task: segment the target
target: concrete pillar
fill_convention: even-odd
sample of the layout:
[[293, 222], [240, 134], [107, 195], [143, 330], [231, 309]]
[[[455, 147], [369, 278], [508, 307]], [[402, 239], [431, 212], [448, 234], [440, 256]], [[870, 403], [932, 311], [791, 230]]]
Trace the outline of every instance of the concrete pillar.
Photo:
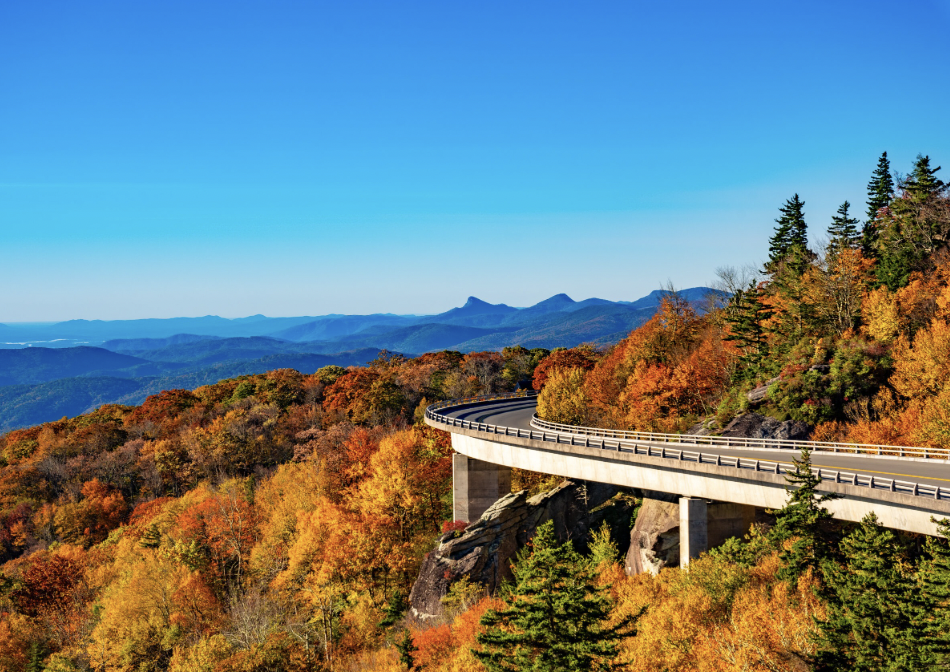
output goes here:
[[456, 452], [453, 456], [453, 520], [471, 523], [477, 521], [493, 503], [511, 492], [511, 468], [473, 459]]
[[697, 558], [701, 553], [706, 551], [708, 547], [707, 505], [706, 499], [685, 497], [681, 497], [679, 501], [680, 509], [680, 566], [685, 568], [691, 559]]

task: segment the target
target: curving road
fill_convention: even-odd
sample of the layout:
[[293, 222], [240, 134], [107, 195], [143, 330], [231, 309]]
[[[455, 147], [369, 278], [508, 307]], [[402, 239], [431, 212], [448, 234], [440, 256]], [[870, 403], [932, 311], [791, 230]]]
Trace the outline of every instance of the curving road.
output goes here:
[[[927, 460], [816, 452], [812, 454], [813, 467], [859, 473], [863, 475], [914, 482], [950, 489], [950, 461], [934, 459]], [[536, 411], [536, 398], [527, 398], [488, 402], [483, 404], [461, 408], [448, 408], [440, 412], [447, 416], [464, 420], [525, 430], [532, 430], [531, 420]], [[702, 445], [695, 448], [705, 454], [736, 458], [761, 459], [791, 464], [792, 450], [726, 448], [710, 445]], [[579, 438], [585, 435], [576, 434]]]

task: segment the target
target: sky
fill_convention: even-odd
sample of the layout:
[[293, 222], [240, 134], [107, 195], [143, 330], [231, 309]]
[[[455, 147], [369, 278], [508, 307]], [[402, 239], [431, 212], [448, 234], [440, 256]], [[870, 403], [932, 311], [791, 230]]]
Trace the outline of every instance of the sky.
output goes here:
[[669, 282], [682, 289], [712, 283], [717, 267], [763, 262], [779, 207], [796, 192], [803, 198], [812, 237], [820, 240], [836, 208], [846, 198], [863, 215], [868, 181], [882, 150], [903, 173], [922, 152], [950, 173], [950, 38], [950, 0], [891, 2], [555, 2], [177, 2], [0, 2], [0, 323], [216, 315], [227, 317], [441, 312], [474, 297], [524, 307], [563, 291], [576, 299], [633, 300]]

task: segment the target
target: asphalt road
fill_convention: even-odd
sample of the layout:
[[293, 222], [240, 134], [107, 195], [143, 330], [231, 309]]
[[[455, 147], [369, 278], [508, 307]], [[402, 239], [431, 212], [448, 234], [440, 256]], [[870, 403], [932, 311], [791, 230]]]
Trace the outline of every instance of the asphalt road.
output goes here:
[[[813, 466], [863, 475], [871, 475], [950, 488], [950, 464], [942, 460], [917, 461], [906, 459], [815, 452], [812, 456]], [[469, 421], [529, 430], [531, 419], [536, 410], [536, 398], [496, 402], [488, 402], [484, 405], [447, 411], [446, 415]], [[774, 450], [743, 450], [704, 445], [688, 449], [700, 451], [705, 454], [775, 461], [790, 464], [794, 451]]]

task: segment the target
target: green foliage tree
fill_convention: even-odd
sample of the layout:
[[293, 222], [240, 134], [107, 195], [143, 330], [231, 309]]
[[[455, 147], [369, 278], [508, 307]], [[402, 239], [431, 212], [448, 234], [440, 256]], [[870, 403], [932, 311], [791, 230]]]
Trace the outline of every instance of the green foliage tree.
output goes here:
[[862, 250], [865, 256], [869, 258], [876, 257], [877, 230], [875, 222], [880, 210], [889, 206], [894, 194], [894, 185], [887, 153], [883, 152], [868, 184], [867, 189], [868, 196], [867, 205], [867, 219], [862, 230]]
[[841, 547], [845, 560], [843, 564], [828, 561], [822, 566], [828, 594], [828, 618], [819, 624], [821, 633], [820, 649], [816, 657], [816, 670], [837, 670], [907, 672], [929, 669], [934, 661], [927, 644], [927, 633], [921, 626], [925, 605], [913, 575], [901, 560], [901, 548], [894, 534], [880, 525], [875, 515], [871, 513], [864, 518], [860, 527], [842, 541]]
[[832, 218], [832, 222], [828, 229], [829, 239], [829, 251], [834, 254], [843, 249], [859, 247], [860, 239], [857, 228], [859, 220], [851, 217], [849, 213], [850, 203], [846, 200], [839, 208], [836, 214]]
[[402, 638], [396, 642], [396, 648], [399, 653], [400, 663], [406, 666], [406, 669], [411, 670], [414, 668], [415, 660], [414, 654], [416, 650], [410, 633], [408, 629], [404, 630]]
[[950, 664], [950, 542], [950, 519], [936, 520], [940, 537], [928, 537], [925, 546], [925, 558], [918, 569], [922, 598], [925, 602], [927, 617], [922, 628], [927, 636], [927, 648], [937, 664], [936, 669], [946, 669]]
[[596, 584], [594, 568], [574, 550], [570, 541], [558, 546], [554, 533], [553, 523], [549, 521], [538, 528], [530, 546], [520, 553], [514, 569], [515, 584], [508, 588], [503, 609], [487, 611], [480, 621], [485, 630], [477, 635], [478, 648], [472, 652], [490, 672], [526, 671], [551, 672], [566, 670], [605, 670], [618, 669], [613, 660], [617, 654], [616, 641], [632, 635], [635, 618], [625, 619], [611, 626], [607, 624], [610, 615], [611, 601]]
[[819, 495], [817, 489], [821, 481], [812, 470], [810, 451], [803, 447], [799, 458], [793, 460], [794, 469], [786, 474], [788, 500], [785, 506], [776, 512], [776, 523], [769, 535], [772, 542], [781, 549], [780, 554], [783, 566], [779, 574], [781, 578], [794, 582], [810, 568], [817, 574], [823, 561], [827, 558], [833, 546], [829, 531], [832, 516], [821, 504], [838, 497], [830, 493]]
[[775, 231], [769, 242], [769, 252], [770, 256], [766, 268], [770, 272], [774, 273], [783, 262], [790, 262], [796, 269], [799, 274], [804, 270], [804, 262], [807, 256], [807, 225], [805, 221], [803, 209], [804, 203], [797, 193], [780, 208], [781, 215], [776, 221]]
[[931, 168], [929, 155], [925, 156], [918, 154], [911, 174], [907, 177], [902, 186], [914, 197], [922, 199], [938, 194], [945, 186], [943, 182], [935, 176], [942, 167]]
[[736, 342], [741, 352], [739, 359], [740, 365], [737, 370], [740, 378], [754, 377], [762, 360], [766, 357], [768, 352], [766, 336], [761, 324], [770, 316], [770, 310], [761, 302], [762, 294], [754, 281], [746, 289], [737, 291], [733, 296], [725, 314], [725, 319], [730, 329], [725, 339]]

